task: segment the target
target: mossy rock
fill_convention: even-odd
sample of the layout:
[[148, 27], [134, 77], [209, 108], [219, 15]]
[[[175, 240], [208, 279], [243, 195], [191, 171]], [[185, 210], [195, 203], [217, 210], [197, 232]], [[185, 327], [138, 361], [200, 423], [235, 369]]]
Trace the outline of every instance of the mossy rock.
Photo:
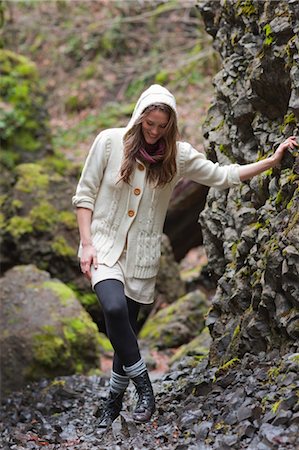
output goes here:
[[39, 270], [33, 265], [17, 266], [7, 272], [0, 282], [2, 314], [0, 320], [0, 331], [2, 386], [3, 393], [13, 390], [22, 388], [27, 382], [44, 378], [52, 378], [56, 376], [77, 373], [86, 373], [90, 370], [100, 368], [100, 352], [105, 346], [96, 325], [81, 305], [70, 288], [56, 279], [51, 279], [47, 272]]
[[78, 232], [75, 213], [71, 208], [71, 198], [74, 192], [74, 185], [71, 172], [65, 171], [64, 177], [51, 166], [49, 160], [44, 159], [37, 163], [23, 163], [18, 165], [11, 174], [10, 180], [12, 185], [8, 192], [3, 189], [2, 200], [2, 216], [0, 231], [3, 253], [2, 267], [4, 271], [18, 264], [27, 264], [34, 263], [41, 269], [48, 270], [52, 276], [57, 277], [65, 282], [76, 282], [79, 275], [77, 260]]
[[140, 338], [146, 341], [150, 347], [156, 347], [160, 349], [177, 347], [186, 343], [203, 331], [205, 320], [205, 315], [207, 311], [207, 299], [201, 291], [197, 290], [180, 298], [171, 305], [159, 311], [154, 316], [149, 318], [140, 332]]
[[52, 153], [51, 146], [51, 141], [48, 123], [48, 115], [44, 106], [45, 102], [45, 93], [41, 85], [37, 69], [34, 63], [26, 57], [5, 49], [0, 49], [0, 100], [1, 104], [0, 115], [1, 148], [1, 164], [12, 169], [18, 163], [23, 162], [34, 161], [37, 157], [42, 157]]
[[202, 332], [188, 343], [179, 347], [175, 354], [171, 358], [169, 362], [170, 366], [185, 357], [193, 357], [194, 362], [199, 362], [208, 355], [211, 341], [211, 337], [208, 328], [204, 328]]

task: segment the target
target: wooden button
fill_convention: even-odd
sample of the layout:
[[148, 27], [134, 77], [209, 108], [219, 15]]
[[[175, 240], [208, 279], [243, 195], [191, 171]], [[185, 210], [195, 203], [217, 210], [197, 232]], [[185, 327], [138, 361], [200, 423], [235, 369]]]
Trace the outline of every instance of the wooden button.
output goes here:
[[133, 191], [136, 196], [140, 195], [141, 191], [139, 188], [135, 188], [134, 191]]
[[138, 163], [138, 166], [137, 166], [139, 170], [143, 171], [144, 170], [144, 166], [142, 164]]
[[128, 213], [129, 217], [133, 217], [135, 214], [134, 210], [129, 210]]

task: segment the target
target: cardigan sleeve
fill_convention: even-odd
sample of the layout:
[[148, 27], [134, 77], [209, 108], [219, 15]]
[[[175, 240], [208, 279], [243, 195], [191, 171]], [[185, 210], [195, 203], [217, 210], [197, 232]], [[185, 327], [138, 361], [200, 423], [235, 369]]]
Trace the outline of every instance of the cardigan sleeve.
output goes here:
[[83, 168], [83, 170], [75, 194], [72, 198], [72, 204], [76, 207], [81, 207], [93, 210], [95, 201], [108, 160], [111, 148], [111, 141], [106, 137], [105, 132], [101, 132], [94, 141], [91, 147]]
[[220, 166], [218, 162], [214, 163], [210, 160], [208, 160], [204, 154], [197, 151], [189, 143], [181, 143], [181, 150], [182, 148], [181, 158], [182, 176], [207, 186], [223, 189], [240, 184], [240, 177], [239, 175], [238, 164], [232, 164]]

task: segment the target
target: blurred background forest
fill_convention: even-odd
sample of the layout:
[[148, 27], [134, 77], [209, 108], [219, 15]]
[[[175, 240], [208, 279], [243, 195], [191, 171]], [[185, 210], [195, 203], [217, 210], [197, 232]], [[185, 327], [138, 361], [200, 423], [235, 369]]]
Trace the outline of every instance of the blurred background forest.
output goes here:
[[211, 79], [219, 67], [219, 60], [211, 44], [211, 39], [205, 31], [194, 1], [75, 1], [77, 0], [3, 2], [5, 26], [2, 38], [5, 47], [27, 57], [36, 64], [45, 94], [45, 107], [49, 114], [49, 122], [55, 150], [61, 151], [72, 161], [82, 162], [93, 136], [100, 130], [108, 127], [126, 125], [135, 101], [146, 86], [156, 82], [165, 85], [176, 93], [181, 121], [180, 128], [183, 137], [197, 145], [202, 144], [201, 127], [212, 93]]

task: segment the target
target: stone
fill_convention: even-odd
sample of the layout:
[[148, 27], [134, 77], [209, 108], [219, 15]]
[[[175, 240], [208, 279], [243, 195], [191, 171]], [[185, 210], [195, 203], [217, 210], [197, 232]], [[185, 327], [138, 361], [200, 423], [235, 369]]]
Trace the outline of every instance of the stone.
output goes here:
[[30, 381], [45, 377], [52, 378], [58, 375], [65, 375], [78, 372], [86, 372], [92, 368], [99, 367], [100, 361], [100, 336], [96, 326], [78, 301], [73, 291], [57, 279], [51, 279], [49, 273], [39, 270], [33, 265], [17, 266], [7, 272], [4, 277], [0, 279], [1, 304], [2, 308], [0, 320], [0, 332], [2, 383], [2, 395], [6, 392], [24, 387]]
[[172, 304], [159, 311], [148, 320], [142, 329], [140, 334], [140, 338], [148, 343], [147, 345], [161, 349], [175, 347], [187, 343], [194, 337], [200, 334], [205, 326], [204, 319], [204, 315], [207, 309], [207, 300], [204, 294], [200, 291], [196, 290], [182, 297]]
[[197, 437], [197, 439], [202, 440], [204, 441], [208, 435], [210, 430], [211, 430], [213, 423], [214, 422], [206, 421], [202, 421], [202, 422], [195, 427], [194, 426], [194, 431]]
[[[209, 269], [219, 284], [207, 322], [213, 339], [211, 350], [213, 364], [218, 364], [223, 360], [228, 360], [247, 351], [259, 352], [269, 350], [279, 335], [277, 346], [283, 345], [285, 349], [298, 339], [298, 319], [294, 310], [298, 309], [299, 288], [294, 280], [298, 277], [298, 232], [296, 222], [296, 209], [291, 205], [298, 204], [298, 192], [294, 192], [291, 176], [295, 177], [297, 168], [294, 156], [286, 154], [281, 167], [266, 172], [245, 183], [247, 187], [246, 200], [242, 196], [242, 187], [229, 188], [228, 194], [220, 195], [210, 188], [205, 208], [200, 216], [204, 240], [209, 260]], [[297, 22], [298, 10], [294, 3], [283, 1], [271, 9], [266, 2], [242, 2], [236, 6], [228, 2], [213, 3], [200, 1], [199, 8], [214, 40], [214, 44], [222, 60], [222, 66], [215, 78], [215, 100], [203, 126], [207, 153], [221, 162], [219, 155], [219, 132], [223, 132], [224, 139], [230, 138], [226, 148], [226, 157], [242, 164], [269, 156], [286, 135], [296, 134], [297, 129], [299, 86]], [[242, 322], [236, 345], [231, 329], [231, 317], [243, 315], [243, 308], [248, 309], [247, 316]], [[239, 304], [240, 289], [243, 284], [244, 296]], [[289, 245], [295, 248], [294, 255], [290, 253]], [[242, 312], [236, 310], [240, 305]], [[227, 235], [227, 229], [233, 230]], [[234, 223], [229, 223], [232, 216]]]
[[275, 426], [285, 425], [285, 424], [289, 423], [289, 422], [292, 417], [292, 412], [290, 411], [280, 410], [276, 415], [276, 416], [272, 422], [271, 424]]

